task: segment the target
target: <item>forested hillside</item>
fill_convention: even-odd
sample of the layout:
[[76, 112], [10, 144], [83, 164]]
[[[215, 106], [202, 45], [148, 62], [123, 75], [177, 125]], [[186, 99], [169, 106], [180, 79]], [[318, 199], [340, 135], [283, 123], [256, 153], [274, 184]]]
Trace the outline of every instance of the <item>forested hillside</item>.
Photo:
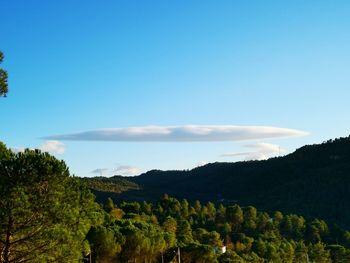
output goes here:
[[101, 176], [99, 177], [85, 178], [81, 178], [81, 180], [95, 195], [99, 196], [100, 201], [101, 200], [105, 200], [109, 197], [114, 194], [125, 192], [131, 190], [139, 190], [140, 188], [137, 184], [126, 179], [120, 176], [107, 177], [103, 177]]
[[107, 195], [119, 200], [144, 200], [155, 201], [165, 193], [180, 198], [186, 198], [190, 201], [200, 200], [204, 201], [223, 202], [227, 204], [237, 203], [241, 205], [252, 205], [267, 211], [279, 210], [291, 213], [299, 213], [306, 216], [319, 217], [339, 224], [345, 227], [350, 226], [350, 214], [349, 210], [350, 196], [350, 137], [327, 141], [321, 144], [305, 146], [286, 156], [262, 161], [252, 161], [232, 163], [213, 163], [187, 171], [151, 171], [136, 177], [130, 177], [126, 179], [139, 185], [140, 190], [131, 190], [115, 195], [109, 194], [97, 195], [98, 200], [103, 201]]
[[[70, 175], [65, 163], [46, 153], [36, 150], [27, 150], [15, 153], [0, 142], [0, 186], [1, 190], [0, 215], [0, 263], [39, 262], [88, 262], [105, 263], [109, 262], [160, 263], [179, 263], [279, 262], [284, 263], [317, 262], [350, 262], [350, 231], [318, 218], [306, 217], [300, 214], [259, 210], [250, 205], [228, 204], [232, 201], [223, 200], [215, 202], [190, 202], [185, 199], [177, 199], [166, 194], [161, 198], [152, 202], [140, 201], [121, 201], [117, 199], [107, 198], [104, 204], [98, 205], [82, 180]], [[110, 179], [124, 184], [123, 188], [101, 185], [96, 182], [89, 185], [115, 192], [130, 186], [137, 187], [134, 183], [124, 182], [123, 178], [114, 177]], [[305, 148], [298, 151], [296, 156], [303, 156]], [[131, 190], [145, 194], [144, 190]], [[172, 178], [177, 172], [166, 175]], [[265, 162], [251, 162], [257, 165]], [[201, 171], [202, 167], [193, 171]], [[105, 179], [95, 179], [100, 182]]]
[[179, 256], [182, 263], [224, 263], [235, 262], [239, 263], [250, 262], [298, 263], [305, 262], [323, 263], [330, 262], [350, 262], [350, 252], [348, 248], [350, 240], [350, 233], [337, 228], [330, 227], [322, 220], [318, 219], [306, 220], [302, 216], [294, 214], [283, 214], [278, 211], [271, 214], [260, 211], [251, 206], [243, 207], [236, 205], [225, 206], [221, 204], [215, 205], [211, 202], [204, 204], [197, 201], [192, 205], [185, 199], [180, 201], [165, 194], [161, 199], [154, 203], [140, 202], [122, 202], [115, 205], [111, 199], [107, 199], [104, 209], [106, 213], [104, 223], [92, 228], [87, 236], [93, 252], [93, 259], [97, 262], [178, 262]]

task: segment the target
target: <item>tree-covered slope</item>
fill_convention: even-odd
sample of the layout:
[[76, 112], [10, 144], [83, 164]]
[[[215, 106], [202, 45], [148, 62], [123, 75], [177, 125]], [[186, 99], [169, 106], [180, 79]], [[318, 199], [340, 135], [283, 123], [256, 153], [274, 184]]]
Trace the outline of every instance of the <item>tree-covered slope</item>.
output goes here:
[[90, 189], [97, 191], [116, 193], [120, 193], [133, 189], [139, 189], [139, 187], [137, 184], [126, 179], [121, 176], [105, 177], [100, 176], [100, 177], [85, 178], [81, 178], [82, 181], [85, 182]]
[[186, 198], [190, 200], [215, 201], [222, 201], [228, 203], [238, 203], [244, 205], [252, 205], [268, 211], [278, 210], [323, 218], [346, 226], [350, 226], [350, 137], [327, 141], [321, 144], [305, 146], [286, 156], [262, 161], [254, 161], [230, 163], [213, 163], [187, 171], [162, 171], [154, 170], [135, 177], [130, 177], [126, 179], [135, 183], [140, 186], [140, 190], [128, 191], [116, 196], [120, 199], [142, 200], [157, 200], [164, 192], [180, 198]]
[[99, 202], [103, 202], [109, 197], [118, 197], [118, 194], [128, 191], [135, 190], [140, 190], [140, 187], [135, 183], [126, 179], [121, 176], [105, 177], [100, 176], [96, 177], [89, 178], [85, 177], [80, 179], [96, 196], [96, 200]]
[[182, 263], [244, 263], [248, 262], [261, 263], [265, 262], [276, 263], [331, 263], [350, 262], [350, 232], [328, 225], [325, 221], [318, 219], [306, 219], [302, 216], [294, 214], [284, 214], [277, 211], [270, 214], [258, 210], [252, 206], [242, 207], [238, 205], [230, 205], [226, 206], [209, 202], [205, 204], [198, 201], [191, 204], [185, 199], [181, 200], [164, 195], [161, 199], [153, 203], [141, 202], [121, 202], [114, 204], [113, 200], [109, 198], [104, 205], [105, 213], [103, 223], [90, 229], [87, 238], [92, 250], [93, 262], [149, 262], [158, 263], [162, 262], [177, 263], [179, 257]]

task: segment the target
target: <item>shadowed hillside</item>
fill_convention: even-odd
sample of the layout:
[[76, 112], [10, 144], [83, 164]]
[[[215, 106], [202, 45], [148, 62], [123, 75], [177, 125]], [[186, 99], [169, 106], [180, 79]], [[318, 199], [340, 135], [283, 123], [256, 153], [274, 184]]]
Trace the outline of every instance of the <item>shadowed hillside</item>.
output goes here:
[[[139, 187], [129, 187], [124, 193], [111, 195], [113, 198], [121, 200], [146, 200], [153, 201], [159, 198], [163, 193], [167, 193], [178, 198], [186, 198], [190, 200], [213, 201], [227, 203], [238, 203], [242, 205], [252, 205], [268, 211], [279, 210], [287, 212], [299, 213], [304, 215], [323, 218], [348, 227], [350, 223], [350, 137], [327, 141], [321, 144], [305, 146], [286, 156], [262, 161], [253, 161], [230, 163], [213, 163], [187, 171], [165, 171], [153, 170], [139, 176], [128, 177], [127, 181], [136, 183]], [[110, 194], [96, 192], [100, 201]], [[105, 192], [102, 187], [98, 190]]]

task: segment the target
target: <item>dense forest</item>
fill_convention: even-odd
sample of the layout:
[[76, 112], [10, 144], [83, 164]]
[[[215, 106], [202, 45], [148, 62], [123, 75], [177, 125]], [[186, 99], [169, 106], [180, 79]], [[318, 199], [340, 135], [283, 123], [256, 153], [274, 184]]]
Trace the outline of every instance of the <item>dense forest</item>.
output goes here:
[[94, 192], [99, 192], [101, 196], [103, 192], [105, 192], [108, 198], [108, 193], [120, 193], [131, 190], [139, 190], [140, 188], [137, 184], [126, 179], [121, 176], [105, 177], [101, 176], [99, 177], [95, 177], [89, 178], [87, 177], [81, 178], [81, 181], [87, 185], [89, 189], [93, 191]]
[[[258, 162], [224, 163], [211, 164], [188, 171], [161, 172], [156, 170], [138, 177], [125, 179], [120, 177], [83, 179], [72, 176], [64, 162], [39, 150], [26, 150], [22, 152], [13, 152], [0, 142], [0, 262], [92, 262], [109, 262], [170, 263], [287, 262], [350, 262], [350, 234], [348, 230], [348, 210], [345, 202], [348, 194], [346, 190], [349, 186], [347, 174], [350, 138], [345, 138], [327, 142], [320, 145], [306, 146], [287, 156]], [[88, 188], [92, 188], [98, 196], [103, 193], [104, 202], [96, 202], [94, 194]], [[173, 197], [176, 189], [179, 195], [189, 195], [190, 199]], [[136, 200], [123, 200], [129, 193], [139, 193], [133, 196]], [[326, 207], [333, 221], [327, 221]], [[294, 213], [297, 208], [310, 213]], [[312, 213], [321, 213], [322, 217], [313, 217]], [[208, 197], [204, 198], [204, 190], [208, 190]], [[337, 209], [339, 218], [332, 215]], [[163, 193], [171, 189], [171, 196]], [[216, 184], [212, 181], [216, 173]], [[163, 191], [159, 199], [154, 198]], [[139, 200], [148, 194], [144, 200]]]
[[325, 221], [318, 219], [306, 220], [301, 216], [294, 214], [283, 214], [277, 210], [271, 215], [265, 212], [258, 211], [252, 206], [242, 207], [238, 205], [225, 206], [221, 204], [215, 205], [211, 202], [204, 204], [196, 200], [192, 205], [185, 199], [180, 201], [165, 194], [159, 201], [153, 204], [146, 202], [122, 202], [116, 205], [110, 197], [104, 205], [105, 216], [102, 224], [91, 228], [87, 236], [93, 252], [93, 259], [100, 262], [179, 262], [178, 257], [184, 263], [275, 262], [350, 262], [350, 233], [341, 229], [328, 226]]
[[228, 204], [252, 205], [265, 211], [273, 211], [278, 210], [288, 213], [297, 213], [309, 217], [317, 217], [350, 228], [350, 213], [348, 207], [350, 200], [350, 137], [326, 141], [321, 144], [305, 146], [286, 156], [260, 161], [251, 161], [231, 163], [213, 163], [187, 171], [165, 171], [153, 170], [139, 176], [128, 177], [127, 180], [138, 185], [139, 189], [124, 188], [123, 193], [106, 192], [101, 188], [94, 188], [98, 201], [103, 202], [109, 196], [117, 200], [132, 200], [139, 201], [146, 200], [154, 202], [160, 198], [165, 192], [180, 199], [185, 198], [191, 201], [199, 200], [203, 202], [211, 201], [215, 203], [221, 202]]

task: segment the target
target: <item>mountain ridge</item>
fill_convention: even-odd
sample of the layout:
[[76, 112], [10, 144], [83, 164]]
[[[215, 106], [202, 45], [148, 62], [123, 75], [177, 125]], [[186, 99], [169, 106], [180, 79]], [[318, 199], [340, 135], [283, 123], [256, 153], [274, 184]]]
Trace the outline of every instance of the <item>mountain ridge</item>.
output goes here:
[[[347, 227], [350, 225], [350, 199], [350, 137], [343, 137], [318, 144], [306, 145], [285, 156], [272, 158], [260, 161], [226, 162], [218, 162], [209, 164], [189, 170], [176, 171], [172, 170], [168, 171], [152, 170], [138, 176], [124, 178], [125, 180], [137, 185], [139, 189], [128, 189], [120, 193], [112, 193], [108, 195], [117, 200], [144, 200], [153, 201], [158, 199], [165, 193], [180, 198], [185, 198], [191, 201], [199, 200], [205, 202], [209, 201], [231, 203], [237, 203], [241, 205], [252, 205], [268, 211], [278, 210], [291, 213], [298, 213], [308, 216], [323, 218]], [[108, 196], [102, 191], [97, 194], [97, 199], [102, 201], [101, 195]]]

